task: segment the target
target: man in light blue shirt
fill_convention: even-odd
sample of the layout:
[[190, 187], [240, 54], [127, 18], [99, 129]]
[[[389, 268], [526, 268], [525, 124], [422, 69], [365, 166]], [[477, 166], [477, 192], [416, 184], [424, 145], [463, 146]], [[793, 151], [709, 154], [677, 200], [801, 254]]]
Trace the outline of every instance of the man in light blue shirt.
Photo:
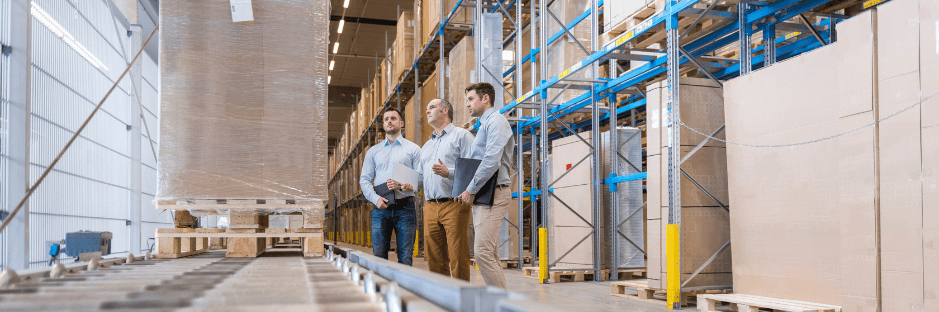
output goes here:
[[[372, 222], [371, 235], [374, 255], [388, 260], [390, 246], [390, 240], [393, 230], [396, 236], [396, 252], [399, 263], [412, 265], [413, 247], [416, 223], [416, 216], [414, 198], [414, 185], [401, 185], [391, 179], [396, 162], [402, 164], [412, 169], [418, 170], [419, 166], [421, 148], [401, 136], [401, 130], [404, 126], [404, 121], [401, 112], [393, 108], [388, 108], [382, 112], [382, 124], [386, 139], [373, 146], [366, 152], [359, 182], [364, 197], [376, 206], [372, 211]], [[394, 190], [395, 204], [388, 205], [388, 199], [378, 195], [375, 191], [374, 186], [386, 183], [389, 190]]]
[[474, 137], [469, 131], [452, 125], [453, 106], [445, 99], [434, 99], [428, 103], [426, 109], [427, 121], [435, 130], [422, 148], [420, 173], [425, 201], [423, 212], [425, 251], [430, 271], [465, 280], [470, 281], [469, 247], [467, 234], [470, 217], [470, 207], [452, 200], [451, 193], [453, 186], [453, 171], [457, 158], [469, 158]]
[[[500, 226], [507, 213], [511, 201], [510, 176], [509, 169], [515, 146], [512, 130], [507, 120], [493, 105], [492, 101], [495, 97], [495, 90], [491, 84], [483, 82], [468, 86], [465, 90], [465, 99], [470, 115], [478, 118], [480, 126], [472, 146], [471, 158], [482, 160], [468, 188], [456, 199], [464, 203], [472, 205], [475, 234], [474, 242], [476, 262], [483, 278], [487, 285], [505, 288], [505, 281], [498, 255], [498, 243]], [[497, 175], [494, 198], [491, 206], [473, 204], [475, 196], [481, 188], [493, 175]]]

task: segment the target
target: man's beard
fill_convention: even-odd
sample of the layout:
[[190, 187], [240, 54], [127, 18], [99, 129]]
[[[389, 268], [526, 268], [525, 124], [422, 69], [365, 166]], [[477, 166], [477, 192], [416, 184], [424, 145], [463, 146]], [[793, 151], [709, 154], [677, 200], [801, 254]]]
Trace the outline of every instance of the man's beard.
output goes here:
[[397, 135], [399, 134], [401, 129], [399, 128], [392, 130], [387, 130], [384, 132], [388, 135]]

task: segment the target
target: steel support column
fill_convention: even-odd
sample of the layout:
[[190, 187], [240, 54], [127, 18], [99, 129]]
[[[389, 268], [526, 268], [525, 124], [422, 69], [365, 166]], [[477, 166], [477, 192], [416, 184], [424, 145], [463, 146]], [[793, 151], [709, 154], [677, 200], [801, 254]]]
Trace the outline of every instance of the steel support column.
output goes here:
[[[27, 193], [30, 181], [29, 177], [30, 123], [31, 108], [30, 101], [31, 61], [31, 25], [30, 0], [10, 0], [6, 11], [9, 15], [0, 17], [0, 22], [7, 23], [9, 41], [5, 43], [2, 66], [2, 88], [0, 92], [7, 107], [3, 120], [2, 152], [7, 156], [6, 176], [8, 180], [1, 184], [4, 189], [3, 209], [10, 214]], [[29, 203], [27, 202], [9, 224], [9, 228], [2, 232], [4, 239], [3, 246], [6, 256], [0, 264], [0, 269], [10, 268], [16, 270], [28, 269], [29, 263]]]
[[[668, 129], [670, 134], [668, 140], [668, 164], [669, 220], [668, 224], [681, 226], [681, 205], [680, 164], [681, 154], [679, 121], [680, 115], [680, 52], [677, 14], [673, 14], [668, 18], [666, 27], [667, 45], [667, 82], [666, 97], [669, 120]], [[669, 298], [680, 295], [680, 285], [671, 285], [672, 277], [667, 284]], [[667, 246], [664, 250], [670, 251], [675, 250], [680, 250], [680, 246]], [[680, 264], [680, 255], [673, 255], [672, 259], [677, 259], [676, 263]], [[670, 2], [665, 11], [671, 11], [671, 3]], [[667, 275], [680, 274], [680, 272], [669, 272]], [[670, 305], [670, 309], [680, 308], [680, 302], [677, 307]]]
[[[516, 122], [516, 157], [518, 170], [517, 173], [517, 203], [518, 215], [517, 219], [518, 263], [518, 268], [522, 268], [524, 264], [524, 195], [523, 197], [525, 183], [524, 174], [524, 154], [523, 156], [524, 132], [522, 126], [522, 121]], [[515, 5], [516, 13], [516, 17], [513, 21], [515, 28], [514, 45], [515, 55], [514, 59], [515, 63], [515, 94], [522, 95], [522, 67], [521, 44], [523, 39], [521, 33], [522, 1], [516, 1]], [[523, 109], [516, 109], [515, 114], [516, 118], [521, 118], [523, 114]]]
[[775, 24], [768, 24], [763, 28], [764, 52], [764, 58], [763, 67], [767, 67], [776, 63], [776, 43]]
[[[548, 159], [549, 150], [548, 133], [548, 122], [547, 113], [549, 109], [547, 99], [547, 91], [542, 91], [539, 95], [540, 106], [541, 104], [540, 113], [539, 157], [541, 170], [549, 168]], [[545, 76], [547, 67], [545, 54], [547, 49], [545, 31], [546, 33], [546, 20], [543, 15], [547, 8], [547, 0], [531, 0], [536, 2], [539, 6], [538, 12], [539, 50], [538, 64], [539, 68], [538, 75]], [[549, 210], [548, 208], [549, 200], [549, 183], [550, 176], [546, 176], [542, 174], [539, 180], [541, 193], [540, 197], [542, 225], [546, 229], [545, 235], [549, 237], [552, 230], [547, 223]], [[550, 259], [539, 259], [540, 263], [549, 263]], [[543, 279], [541, 283], [549, 283], [549, 279]], [[540, 272], [540, 276], [546, 276], [545, 272]], [[545, 79], [539, 79], [540, 84]], [[546, 269], [550, 269], [549, 265]]]
[[750, 25], [747, 20], [747, 13], [749, 10], [749, 4], [744, 1], [740, 1], [738, 8], [738, 29], [740, 52], [739, 75], [742, 76], [749, 73], [752, 69], [751, 52], [751, 42], [750, 38], [751, 32]]
[[[128, 209], [129, 227], [129, 252], [136, 254], [141, 253], [141, 199], [142, 195], [141, 134], [141, 125], [143, 116], [141, 115], [142, 87], [142, 62], [135, 62], [128, 74], [132, 85], [131, 92], [131, 104], [129, 145], [130, 149], [129, 153], [131, 161], [129, 188], [130, 193]], [[130, 26], [130, 50], [124, 55], [132, 55], [142, 47], [142, 26], [135, 24]]]
[[[602, 208], [603, 190], [602, 185], [603, 177], [602, 146], [600, 130], [600, 111], [599, 104], [596, 97], [596, 83], [590, 83], [590, 92], [592, 132], [592, 143], [593, 147], [591, 164], [592, 174], [591, 178], [592, 182], [593, 206], [592, 212], [593, 232], [593, 251], [594, 281], [603, 281], [601, 274], [603, 263], [602, 251], [603, 247], [602, 235], [600, 226], [603, 222], [601, 215]], [[588, 54], [598, 50], [598, 14], [597, 0], [591, 0], [590, 3], [590, 51]], [[598, 77], [598, 62], [592, 62], [589, 69], [589, 75], [588, 79], [594, 79]]]

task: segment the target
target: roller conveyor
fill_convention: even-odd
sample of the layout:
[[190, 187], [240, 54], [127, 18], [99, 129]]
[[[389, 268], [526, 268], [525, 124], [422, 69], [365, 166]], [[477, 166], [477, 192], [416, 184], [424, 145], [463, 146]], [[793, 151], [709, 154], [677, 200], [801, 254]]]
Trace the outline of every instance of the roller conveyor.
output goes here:
[[327, 258], [304, 258], [300, 252], [283, 251], [256, 258], [226, 258], [224, 250], [190, 257], [169, 260], [147, 259], [143, 257], [101, 260], [20, 272], [4, 271], [0, 279], [0, 311], [318, 311], [550, 311], [555, 309], [526, 300], [523, 296], [499, 289], [467, 283], [423, 270], [402, 265], [356, 251], [344, 251], [328, 245]]

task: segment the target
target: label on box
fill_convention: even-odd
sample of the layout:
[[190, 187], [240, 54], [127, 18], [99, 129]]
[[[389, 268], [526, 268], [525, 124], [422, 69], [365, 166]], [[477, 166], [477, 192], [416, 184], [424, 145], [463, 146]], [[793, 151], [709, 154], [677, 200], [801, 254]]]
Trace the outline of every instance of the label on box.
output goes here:
[[655, 128], [659, 128], [659, 113], [658, 109], [650, 109], [649, 112], [649, 116], [650, 118], [649, 123], [649, 127], [655, 129]]
[[252, 7], [251, 0], [230, 0], [230, 4], [232, 15], [232, 21], [235, 22], [253, 21], [253, 11]]

